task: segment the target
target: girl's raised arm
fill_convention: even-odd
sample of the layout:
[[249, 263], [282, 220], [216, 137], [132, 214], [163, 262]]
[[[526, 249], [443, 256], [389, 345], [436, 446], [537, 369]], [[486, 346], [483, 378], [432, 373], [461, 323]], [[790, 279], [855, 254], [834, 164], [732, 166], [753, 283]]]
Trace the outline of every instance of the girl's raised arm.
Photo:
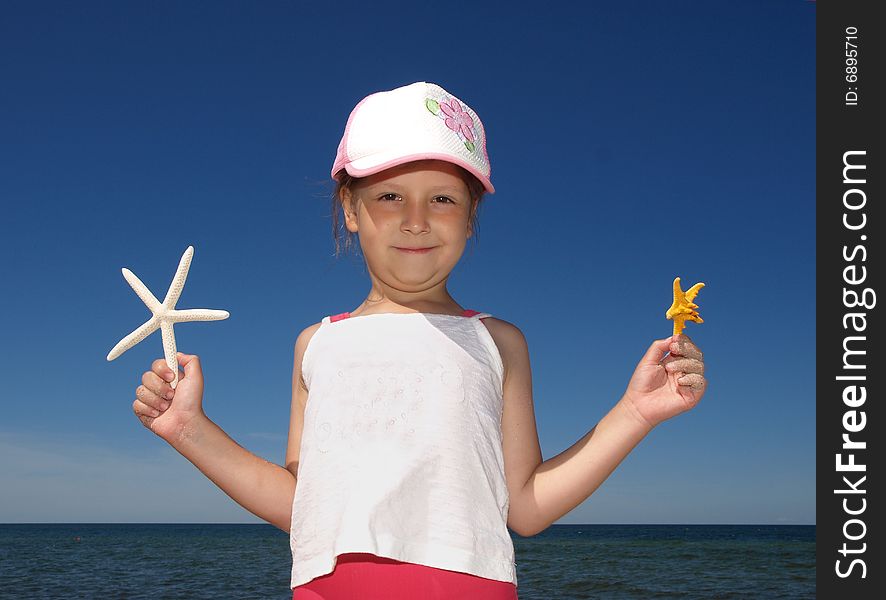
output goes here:
[[[174, 376], [161, 358], [153, 362], [152, 369], [143, 374], [143, 384], [137, 388], [133, 408], [142, 423], [183, 455], [230, 497], [247, 510], [284, 531], [289, 532], [291, 521], [291, 510], [295, 492], [298, 454], [297, 447], [300, 442], [302, 415], [293, 415], [291, 421], [289, 448], [287, 452], [287, 468], [269, 462], [241, 447], [219, 427], [207, 417], [202, 408], [203, 376], [198, 356], [178, 353], [178, 360], [185, 373], [174, 391], [169, 385]], [[301, 379], [301, 361], [308, 338], [303, 331], [295, 344], [292, 411], [303, 411], [306, 399], [306, 392], [299, 383]]]
[[521, 335], [518, 343], [509, 344], [508, 361], [513, 367], [505, 383], [505, 417], [502, 424], [505, 437], [505, 462], [515, 474], [510, 508], [517, 533], [526, 536], [535, 535], [572, 510], [593, 493], [642, 439], [658, 424], [692, 408], [699, 402], [707, 387], [702, 351], [685, 335], [681, 334], [653, 342], [637, 366], [622, 398], [597, 425], [571, 447], [550, 459], [540, 462], [535, 431], [525, 425], [534, 422], [531, 410], [532, 399], [527, 346]]

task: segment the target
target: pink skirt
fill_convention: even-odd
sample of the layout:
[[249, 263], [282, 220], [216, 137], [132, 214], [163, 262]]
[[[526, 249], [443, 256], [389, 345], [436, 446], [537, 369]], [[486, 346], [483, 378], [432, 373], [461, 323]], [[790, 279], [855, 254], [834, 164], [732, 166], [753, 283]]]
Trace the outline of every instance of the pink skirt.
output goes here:
[[513, 583], [488, 579], [469, 574], [403, 562], [366, 553], [349, 553], [338, 556], [335, 571], [293, 588], [293, 600], [510, 600], [518, 600], [516, 587]]

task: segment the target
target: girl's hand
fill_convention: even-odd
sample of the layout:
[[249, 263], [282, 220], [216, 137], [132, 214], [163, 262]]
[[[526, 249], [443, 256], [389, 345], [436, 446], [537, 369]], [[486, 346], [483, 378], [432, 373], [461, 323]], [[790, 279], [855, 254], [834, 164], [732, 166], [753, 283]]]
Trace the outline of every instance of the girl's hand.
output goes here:
[[143, 425], [168, 442], [182, 433], [193, 418], [203, 415], [202, 400], [204, 384], [198, 355], [185, 355], [179, 351], [176, 358], [184, 370], [184, 376], [180, 379], [174, 391], [169, 384], [173, 379], [173, 374], [163, 358], [153, 361], [151, 370], [143, 373], [141, 385], [136, 388], [136, 399], [133, 403], [133, 410]]
[[[636, 368], [628, 385], [623, 401], [627, 402], [635, 413], [651, 428], [668, 419], [692, 408], [697, 404], [705, 392], [707, 381], [703, 375], [704, 371], [703, 354], [685, 333], [661, 340], [656, 340], [650, 347]], [[671, 352], [667, 357], [661, 358], [666, 351]]]

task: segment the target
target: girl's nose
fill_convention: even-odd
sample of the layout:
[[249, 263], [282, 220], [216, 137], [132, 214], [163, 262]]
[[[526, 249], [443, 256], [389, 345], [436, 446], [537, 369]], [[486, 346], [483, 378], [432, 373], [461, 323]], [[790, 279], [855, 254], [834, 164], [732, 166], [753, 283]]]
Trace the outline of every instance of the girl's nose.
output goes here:
[[413, 205], [407, 207], [403, 215], [403, 220], [401, 225], [401, 229], [417, 233], [427, 231], [429, 227], [426, 213], [423, 207], [418, 205]]

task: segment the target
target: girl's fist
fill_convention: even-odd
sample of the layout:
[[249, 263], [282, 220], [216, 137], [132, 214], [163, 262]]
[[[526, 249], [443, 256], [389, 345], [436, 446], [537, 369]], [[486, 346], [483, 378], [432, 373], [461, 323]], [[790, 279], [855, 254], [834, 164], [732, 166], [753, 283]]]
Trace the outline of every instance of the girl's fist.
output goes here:
[[182, 432], [191, 419], [202, 414], [203, 377], [199, 357], [177, 352], [178, 363], [184, 368], [184, 375], [180, 379], [174, 391], [170, 384], [174, 377], [163, 358], [153, 361], [150, 371], [146, 371], [142, 377], [142, 384], [136, 388], [136, 399], [133, 403], [133, 411], [142, 423], [156, 434], [168, 441]]
[[[635, 369], [625, 394], [625, 399], [646, 423], [649, 427], [653, 427], [665, 420], [692, 408], [698, 403], [706, 390], [707, 382], [704, 376], [703, 354], [685, 333], [654, 342]], [[665, 352], [670, 353], [663, 358]]]

